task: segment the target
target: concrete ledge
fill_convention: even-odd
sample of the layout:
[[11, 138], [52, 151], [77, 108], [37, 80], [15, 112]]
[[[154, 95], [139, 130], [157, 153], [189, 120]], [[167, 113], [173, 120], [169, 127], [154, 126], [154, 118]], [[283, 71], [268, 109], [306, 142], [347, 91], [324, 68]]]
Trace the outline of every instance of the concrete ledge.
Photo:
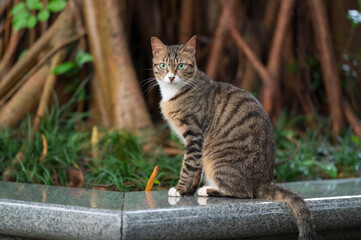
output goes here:
[[61, 187], [41, 186], [43, 185], [10, 183], [0, 182], [0, 233], [6, 235], [25, 237], [40, 239], [120, 239], [121, 219], [122, 212], [121, 207], [123, 200], [123, 194], [121, 193], [96, 191], [84, 189], [77, 189]]
[[[0, 239], [11, 239], [11, 236], [16, 236], [40, 239], [228, 239], [297, 239], [297, 229], [290, 212], [282, 203], [262, 200], [246, 200], [230, 198], [208, 198], [193, 196], [180, 198], [167, 196], [167, 191], [121, 193], [28, 184], [21, 184], [0, 182]], [[353, 179], [317, 181], [286, 183], [282, 185], [300, 194], [305, 197], [313, 215], [318, 234], [323, 239], [361, 239], [361, 178]]]

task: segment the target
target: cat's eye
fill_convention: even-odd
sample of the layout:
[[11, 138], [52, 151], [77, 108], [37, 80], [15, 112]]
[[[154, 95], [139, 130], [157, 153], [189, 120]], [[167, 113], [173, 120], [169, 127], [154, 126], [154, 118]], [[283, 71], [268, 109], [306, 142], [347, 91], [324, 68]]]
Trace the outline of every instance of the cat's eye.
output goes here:
[[185, 68], [185, 64], [183, 63], [179, 63], [181, 64], [178, 64], [177, 68], [181, 70]]
[[164, 63], [161, 63], [160, 66], [161, 69], [165, 70], [167, 67], [168, 66]]

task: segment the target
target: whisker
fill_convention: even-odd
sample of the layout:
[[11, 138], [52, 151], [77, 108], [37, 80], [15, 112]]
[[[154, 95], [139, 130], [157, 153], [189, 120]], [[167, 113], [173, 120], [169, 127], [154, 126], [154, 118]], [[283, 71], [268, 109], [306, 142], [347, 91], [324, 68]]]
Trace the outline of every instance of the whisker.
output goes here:
[[151, 91], [156, 87], [158, 86], [158, 83], [156, 82], [154, 82], [149, 86], [148, 87], [145, 91], [145, 93], [149, 93]]
[[146, 84], [150, 83], [153, 83], [155, 81], [156, 83], [156, 78], [152, 77], [153, 78], [149, 78], [141, 80], [140, 81], [140, 82], [143, 88]]
[[149, 77], [151, 78], [144, 79], [139, 82], [142, 82], [150, 80], [155, 80], [157, 78], [153, 77]]
[[195, 83], [194, 79], [187, 79], [185, 80], [190, 80], [190, 81], [185, 83], [190, 86], [191, 86], [192, 89], [200, 93], [201, 92], [199, 88], [198, 84]]

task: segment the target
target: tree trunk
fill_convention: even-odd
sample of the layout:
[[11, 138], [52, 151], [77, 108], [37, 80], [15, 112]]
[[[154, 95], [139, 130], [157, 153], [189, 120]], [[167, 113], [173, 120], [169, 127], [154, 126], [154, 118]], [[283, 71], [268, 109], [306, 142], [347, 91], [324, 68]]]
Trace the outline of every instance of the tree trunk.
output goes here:
[[181, 13], [179, 25], [179, 43], [181, 44], [185, 44], [192, 36], [192, 27], [194, 8], [194, 1], [192, 0], [183, 0], [181, 3]]
[[[38, 64], [42, 59], [39, 61], [39, 56], [42, 51], [49, 51], [54, 54], [54, 49], [60, 50], [56, 47], [59, 46], [64, 47], [63, 43], [70, 39], [76, 34], [74, 20], [74, 15], [72, 12], [72, 8], [68, 6], [60, 15], [47, 32], [35, 42], [35, 43], [21, 59], [16, 62], [16, 63], [4, 77], [0, 83], [0, 98], [3, 103], [4, 95], [9, 95], [9, 93], [13, 94], [12, 98], [1, 107], [0, 111], [5, 113], [6, 111], [18, 112], [18, 115], [9, 113], [1, 117], [0, 121], [0, 125], [15, 127], [28, 111], [30, 107], [38, 104], [38, 100], [40, 97], [42, 88], [38, 87], [29, 90], [29, 94], [33, 97], [29, 98], [26, 98], [28, 94], [17, 89], [19, 88], [24, 89], [24, 82], [28, 88], [29, 84], [27, 82], [33, 79], [33, 75], [38, 72]], [[33, 83], [37, 86], [43, 86], [41, 80], [37, 80], [41, 82]], [[27, 103], [25, 104], [16, 105], [19, 100]], [[51, 71], [49, 65], [47, 68], [49, 75]], [[82, 1], [77, 0], [77, 4], [82, 4]], [[35, 93], [39, 96], [34, 97]], [[47, 61], [47, 57], [43, 63]], [[17, 106], [15, 111], [15, 105]]]
[[222, 9], [219, 18], [218, 25], [216, 29], [209, 58], [209, 61], [207, 62], [206, 73], [211, 79], [216, 80], [217, 75], [219, 68], [218, 64], [224, 46], [225, 36], [229, 33], [230, 27], [233, 23], [234, 19], [234, 15], [233, 11], [235, 10], [236, 2], [235, 0], [223, 0]]
[[344, 121], [342, 111], [342, 102], [341, 87], [335, 59], [332, 46], [332, 41], [327, 20], [327, 16], [325, 10], [322, 0], [309, 0], [309, 4], [313, 14], [313, 27], [320, 52], [322, 71], [325, 84], [328, 102], [332, 118], [332, 129], [335, 134], [338, 134], [344, 127]]
[[271, 75], [272, 81], [270, 85], [266, 84], [262, 85], [261, 100], [266, 112], [270, 115], [277, 118], [280, 112], [281, 108], [281, 103], [279, 99], [280, 90], [279, 87], [279, 77], [281, 58], [281, 53], [288, 24], [291, 18], [293, 12], [294, 0], [281, 1], [280, 11], [278, 17], [277, 24], [274, 35], [270, 51], [268, 56], [267, 67], [267, 72]]
[[124, 30], [123, 22], [119, 15], [119, 7], [116, 0], [85, 0], [84, 9], [86, 20], [86, 25], [89, 35], [90, 49], [94, 57], [94, 64], [97, 76], [94, 80], [98, 80], [101, 88], [102, 96], [106, 97], [105, 102], [110, 125], [105, 127], [124, 129], [132, 131], [152, 126], [152, 124], [140, 89], [127, 44], [127, 39]]
[[0, 110], [0, 129], [5, 126], [13, 127], [17, 126], [23, 118], [35, 108], [40, 98], [40, 94], [39, 93], [43, 87], [46, 79], [49, 73], [50, 67], [49, 65], [45, 65], [39, 69], [17, 92]]

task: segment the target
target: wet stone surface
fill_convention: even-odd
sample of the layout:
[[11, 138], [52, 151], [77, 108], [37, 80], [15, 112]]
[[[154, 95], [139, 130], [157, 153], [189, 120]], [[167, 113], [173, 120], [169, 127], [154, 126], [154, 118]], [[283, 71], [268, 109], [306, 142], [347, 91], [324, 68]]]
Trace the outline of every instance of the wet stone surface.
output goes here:
[[[297, 228], [290, 211], [283, 203], [274, 201], [237, 199], [233, 198], [210, 198], [194, 196], [182, 197], [167, 197], [167, 191], [141, 192], [129, 192], [123, 193], [38, 185], [0, 182], [0, 239], [20, 239], [12, 236], [18, 236], [39, 239], [266, 239], [297, 239]], [[353, 179], [299, 182], [280, 184], [303, 196], [311, 209], [318, 234], [323, 239], [361, 239], [361, 178]]]
[[93, 190], [46, 186], [34, 184], [24, 184], [0, 182], [0, 234], [25, 237], [39, 239], [120, 239], [121, 217], [121, 208], [123, 201], [123, 193], [97, 191]]

